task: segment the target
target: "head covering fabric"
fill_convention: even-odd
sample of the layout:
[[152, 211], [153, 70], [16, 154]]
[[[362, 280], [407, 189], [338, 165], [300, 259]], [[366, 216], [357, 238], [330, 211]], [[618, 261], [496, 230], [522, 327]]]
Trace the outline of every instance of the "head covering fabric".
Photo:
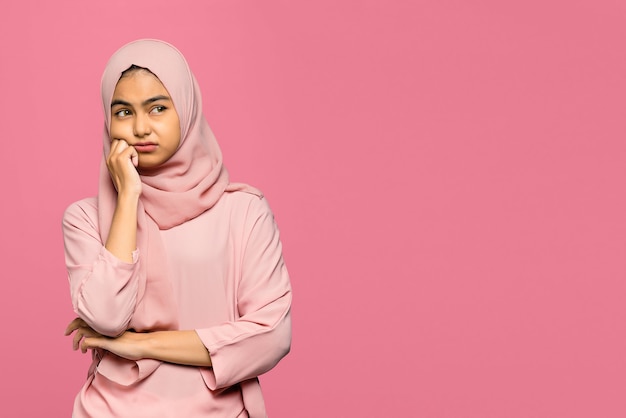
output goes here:
[[[138, 331], [178, 329], [177, 309], [168, 275], [167, 260], [159, 230], [172, 228], [198, 216], [216, 204], [224, 192], [242, 190], [262, 196], [259, 191], [247, 185], [230, 183], [228, 173], [223, 165], [221, 150], [203, 114], [200, 89], [183, 55], [172, 45], [159, 40], [145, 39], [128, 43], [112, 55], [102, 76], [101, 93], [105, 117], [103, 140], [103, 157], [100, 170], [98, 201], [100, 235], [103, 243], [107, 240], [117, 199], [117, 194], [105, 162], [110, 149], [111, 102], [115, 88], [123, 72], [133, 65], [147, 69], [159, 79], [170, 95], [180, 120], [181, 140], [177, 150], [170, 159], [158, 167], [148, 170], [138, 169], [142, 183], [142, 191], [138, 207], [137, 243], [139, 253], [139, 278], [136, 309], [128, 327]], [[119, 364], [115, 367], [108, 367], [105, 361], [98, 370], [119, 383], [129, 384], [150, 374], [161, 362], [141, 360], [128, 365], [127, 370], [131, 375], [121, 376]], [[124, 362], [118, 358], [115, 363]]]
[[[139, 40], [126, 45], [116, 52], [109, 61], [103, 74], [101, 91], [105, 117], [104, 138], [104, 156], [108, 155], [110, 147], [111, 100], [116, 86], [123, 72], [133, 65], [146, 68], [156, 75], [170, 94], [180, 120], [181, 132], [181, 139], [178, 150], [171, 158], [157, 169], [143, 172], [139, 169], [143, 185], [141, 200], [146, 212], [156, 222], [160, 229], [168, 229], [194, 218], [214, 205], [224, 192], [229, 184], [229, 176], [222, 163], [222, 154], [215, 138], [203, 114], [200, 89], [185, 59], [179, 51], [171, 45], [157, 40]], [[108, 170], [104, 173], [108, 177]], [[101, 188], [106, 185], [101, 183]]]

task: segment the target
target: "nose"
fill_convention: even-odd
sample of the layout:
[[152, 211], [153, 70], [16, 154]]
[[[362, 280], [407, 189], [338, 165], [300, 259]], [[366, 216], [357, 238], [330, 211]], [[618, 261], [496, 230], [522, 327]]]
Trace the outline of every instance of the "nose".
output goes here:
[[133, 132], [136, 137], [143, 137], [149, 135], [151, 132], [151, 128], [150, 121], [148, 115], [143, 114], [139, 112], [137, 113], [134, 118]]

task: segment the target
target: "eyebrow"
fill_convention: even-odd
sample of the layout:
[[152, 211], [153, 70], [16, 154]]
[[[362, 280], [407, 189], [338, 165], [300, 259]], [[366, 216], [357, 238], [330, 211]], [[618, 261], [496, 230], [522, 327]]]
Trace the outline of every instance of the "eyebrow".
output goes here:
[[[149, 98], [142, 102], [142, 106], [145, 106], [150, 104], [154, 102], [162, 100], [171, 101], [171, 98], [167, 96], [163, 95], [159, 95]], [[120, 99], [116, 99], [111, 102], [111, 107], [113, 107], [117, 105], [120, 105], [132, 107], [132, 105], [128, 102]]]

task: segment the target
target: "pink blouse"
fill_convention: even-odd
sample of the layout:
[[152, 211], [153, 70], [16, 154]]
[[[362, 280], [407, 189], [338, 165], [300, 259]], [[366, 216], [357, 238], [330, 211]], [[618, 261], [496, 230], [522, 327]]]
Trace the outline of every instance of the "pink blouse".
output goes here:
[[[166, 250], [169, 275], [178, 309], [178, 322], [181, 330], [195, 329], [210, 354], [213, 366], [206, 368], [163, 363], [148, 359], [133, 363], [101, 350], [96, 351], [87, 380], [75, 400], [73, 418], [92, 417], [266, 417], [266, 412], [257, 376], [271, 369], [289, 352], [291, 339], [290, 309], [291, 291], [288, 274], [283, 259], [279, 234], [271, 210], [263, 198], [244, 192], [230, 192], [223, 195], [215, 206], [194, 219], [160, 233]], [[142, 255], [135, 251], [133, 263], [124, 263], [105, 249], [99, 234], [97, 198], [89, 198], [70, 205], [64, 216], [63, 227], [72, 303], [76, 313], [98, 332], [114, 337], [127, 329], [137, 302], [137, 274]]]

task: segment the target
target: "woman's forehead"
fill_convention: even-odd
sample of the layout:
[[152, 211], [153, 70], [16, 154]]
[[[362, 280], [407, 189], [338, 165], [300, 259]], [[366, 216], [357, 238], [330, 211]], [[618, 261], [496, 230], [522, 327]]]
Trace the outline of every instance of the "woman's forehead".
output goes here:
[[147, 97], [152, 97], [157, 95], [170, 97], [168, 90], [158, 78], [158, 77], [149, 71], [143, 70], [137, 70], [123, 74], [118, 81], [114, 90], [112, 100], [114, 100], [120, 96]]

